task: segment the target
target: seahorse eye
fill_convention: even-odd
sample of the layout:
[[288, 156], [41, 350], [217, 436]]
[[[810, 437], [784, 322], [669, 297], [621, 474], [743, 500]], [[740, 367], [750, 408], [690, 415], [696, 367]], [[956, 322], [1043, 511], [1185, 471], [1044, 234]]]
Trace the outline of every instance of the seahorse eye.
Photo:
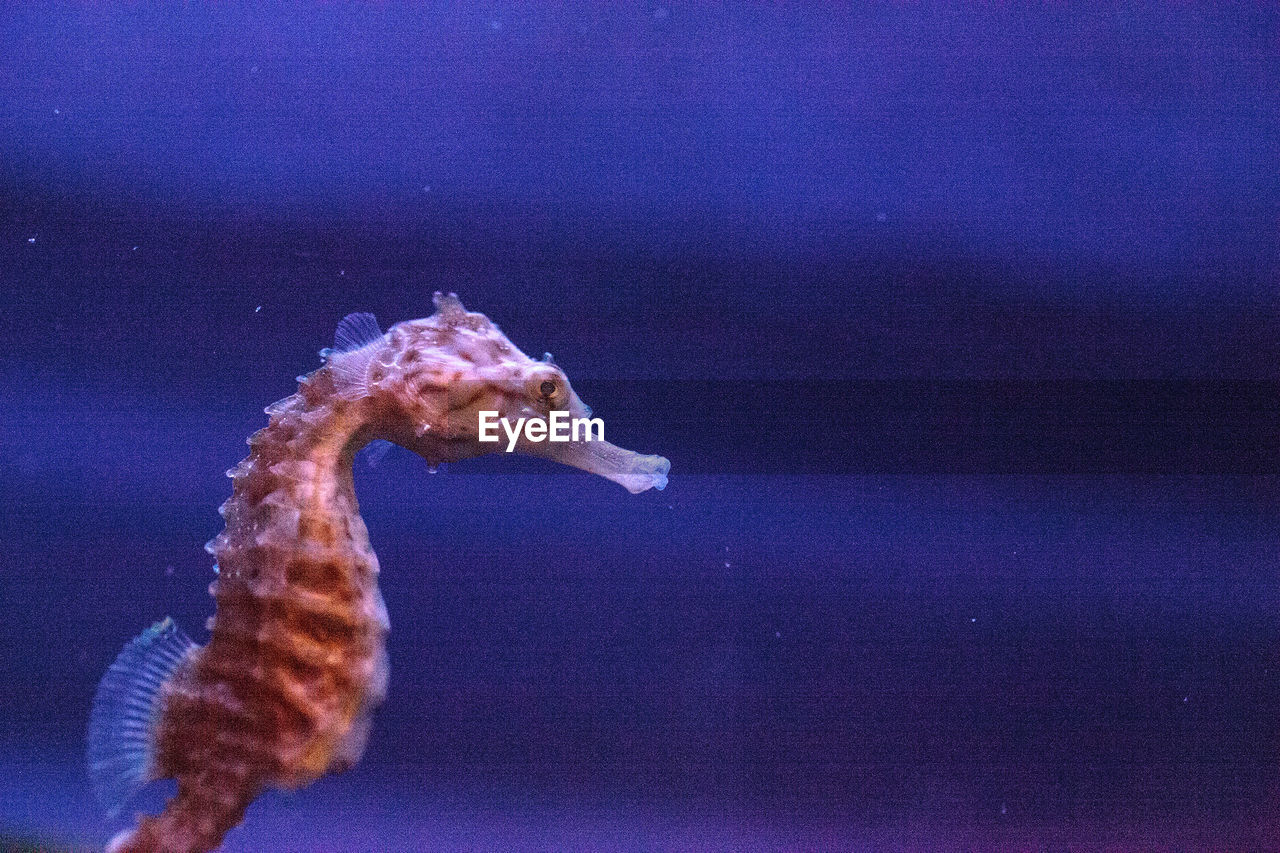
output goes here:
[[540, 384], [539, 388], [542, 395], [546, 397], [550, 397], [556, 392], [556, 383], [551, 380], [545, 380]]

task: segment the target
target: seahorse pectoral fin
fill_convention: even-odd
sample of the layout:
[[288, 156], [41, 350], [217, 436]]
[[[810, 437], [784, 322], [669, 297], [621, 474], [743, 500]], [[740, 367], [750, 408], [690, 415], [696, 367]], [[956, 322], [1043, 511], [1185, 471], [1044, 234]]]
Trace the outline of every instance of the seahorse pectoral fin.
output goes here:
[[383, 334], [373, 314], [361, 312], [349, 314], [339, 323], [335, 335], [335, 343], [332, 351], [336, 354], [357, 350], [381, 338]]
[[633, 495], [651, 488], [662, 490], [667, 485], [670, 462], [662, 456], [639, 454], [619, 447], [603, 440], [582, 440], [570, 442], [546, 442], [528, 446], [529, 451], [565, 464], [602, 476], [627, 488]]

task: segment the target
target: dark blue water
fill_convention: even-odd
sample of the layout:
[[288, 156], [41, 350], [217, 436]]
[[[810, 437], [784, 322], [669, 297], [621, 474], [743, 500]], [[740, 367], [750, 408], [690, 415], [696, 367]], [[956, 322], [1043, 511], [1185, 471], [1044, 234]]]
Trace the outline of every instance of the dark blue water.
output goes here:
[[[619, 445], [672, 459], [670, 487], [641, 495], [534, 460], [482, 459], [433, 475], [407, 451], [357, 466], [357, 484], [391, 615], [392, 687], [360, 766], [296, 794], [263, 796], [226, 850], [426, 850], [1275, 849], [1280, 788], [1280, 429], [1280, 16], [1251, 6], [1217, 11], [1128, 7], [1028, 12], [908, 7], [844, 12], [658, 4], [544, 10], [436, 5], [310, 10], [91, 9], [0, 12], [0, 331], [0, 848], [27, 843], [93, 848], [122, 826], [101, 818], [83, 769], [83, 734], [96, 681], [125, 641], [166, 613], [202, 641], [212, 569], [204, 551], [244, 443], [349, 311], [372, 310], [384, 324], [429, 314], [432, 290], [454, 290], [531, 354], [551, 350]], [[159, 785], [137, 807], [156, 808], [167, 792]]]

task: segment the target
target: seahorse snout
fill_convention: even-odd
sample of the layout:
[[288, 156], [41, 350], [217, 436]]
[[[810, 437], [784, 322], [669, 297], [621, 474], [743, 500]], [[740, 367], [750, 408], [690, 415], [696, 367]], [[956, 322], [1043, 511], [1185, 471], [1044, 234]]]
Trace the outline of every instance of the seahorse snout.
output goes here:
[[638, 454], [601, 440], [561, 443], [545, 443], [526, 448], [526, 452], [531, 452], [606, 478], [621, 485], [634, 495], [652, 488], [662, 490], [667, 485], [670, 462], [662, 456]]

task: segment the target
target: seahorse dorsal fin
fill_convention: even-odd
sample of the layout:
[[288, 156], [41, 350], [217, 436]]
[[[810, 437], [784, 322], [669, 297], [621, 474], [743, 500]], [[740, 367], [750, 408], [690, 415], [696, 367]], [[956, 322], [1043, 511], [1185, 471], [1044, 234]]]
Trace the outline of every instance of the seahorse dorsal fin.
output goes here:
[[374, 315], [366, 312], [350, 313], [339, 322], [335, 335], [334, 353], [343, 353], [353, 351], [381, 338], [383, 334]]
[[100, 682], [93, 704], [88, 733], [88, 763], [95, 794], [110, 816], [115, 816], [129, 799], [155, 774], [156, 733], [159, 723], [164, 686], [197, 646], [169, 618], [165, 618], [148, 629], [125, 646]]

